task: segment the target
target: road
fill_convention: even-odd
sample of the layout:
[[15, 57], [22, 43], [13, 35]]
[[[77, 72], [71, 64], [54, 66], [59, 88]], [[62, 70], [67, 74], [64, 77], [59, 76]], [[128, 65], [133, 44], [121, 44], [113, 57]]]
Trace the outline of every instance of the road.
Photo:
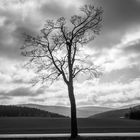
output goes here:
[[[50, 137], [70, 137], [70, 134], [68, 133], [64, 133], [66, 134], [0, 134], [0, 138], [34, 138], [43, 137], [41, 138], [45, 137], [49, 138]], [[117, 136], [122, 137], [140, 137], [140, 133], [79, 133], [80, 136], [85, 137], [119, 137]]]

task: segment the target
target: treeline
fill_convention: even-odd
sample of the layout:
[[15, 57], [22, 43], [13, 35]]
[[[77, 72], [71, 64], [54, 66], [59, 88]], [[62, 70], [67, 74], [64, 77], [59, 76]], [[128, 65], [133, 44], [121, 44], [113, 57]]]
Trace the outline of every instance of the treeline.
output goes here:
[[10, 105], [0, 105], [0, 117], [43, 117], [54, 118], [52, 117], [58, 118], [65, 117], [65, 116], [54, 113], [53, 113], [46, 111], [34, 108], [22, 107]]
[[131, 119], [140, 120], [140, 107], [132, 107], [134, 108], [130, 108], [128, 113], [125, 114], [125, 117]]

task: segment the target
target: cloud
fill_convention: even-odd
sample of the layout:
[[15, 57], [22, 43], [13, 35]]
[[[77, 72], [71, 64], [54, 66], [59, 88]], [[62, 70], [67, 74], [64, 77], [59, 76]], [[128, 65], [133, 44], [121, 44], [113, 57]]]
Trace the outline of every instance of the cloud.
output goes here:
[[6, 100], [10, 100], [11, 98], [7, 96], [0, 96], [0, 100], [4, 100], [2, 101]]
[[[2, 19], [1, 23], [0, 32], [0, 43], [1, 47], [0, 49], [1, 55], [8, 57], [14, 58], [18, 58], [22, 59], [24, 57], [20, 57], [20, 47], [23, 43], [23, 38], [21, 34], [24, 32], [35, 35], [39, 31], [41, 27], [45, 22], [46, 18], [65, 16], [67, 17], [76, 13], [79, 11], [79, 7], [85, 3], [86, 2], [82, 0], [74, 1], [67, 0], [69, 1], [60, 0], [62, 1], [55, 0], [51, 1], [49, 0], [45, 1], [43, 0], [38, 2], [38, 1], [29, 0], [29, 1], [26, 0], [22, 1], [16, 0], [11, 2], [7, 1], [1, 1], [0, 13], [0, 18]], [[104, 12], [104, 19], [103, 28], [100, 36], [99, 36], [94, 40], [94, 44], [91, 43], [91, 47], [96, 47], [96, 49], [100, 49], [106, 47], [111, 47], [120, 42], [124, 34], [133, 28], [137, 25], [138, 27], [140, 20], [139, 19], [140, 6], [137, 1], [133, 0], [124, 0], [123, 2], [120, 0], [107, 0], [107, 3], [102, 0], [96, 1], [97, 0], [93, 1], [88, 1], [88, 3], [92, 3], [92, 2], [96, 5], [98, 5], [103, 6]]]
[[3, 93], [0, 93], [0, 100], [10, 100], [11, 98], [11, 97], [3, 95]]
[[123, 83], [115, 81], [113, 82], [106, 83], [94, 82], [91, 80], [86, 81], [75, 85], [75, 93], [77, 106], [92, 105], [102, 106], [111, 107], [109, 106], [115, 107], [119, 107], [125, 105], [137, 103], [139, 103], [140, 97], [140, 92], [139, 88], [140, 84], [140, 78], [134, 78], [136, 79], [132, 79], [127, 83]]
[[3, 83], [11, 80], [11, 77], [8, 75], [3, 74], [5, 73], [0, 72], [0, 83]]
[[4, 1], [2, 0], [0, 3], [0, 21], [1, 19], [0, 28], [0, 54], [1, 56], [21, 60], [24, 58], [20, 56], [20, 48], [23, 44], [24, 40], [23, 33], [34, 35], [34, 36], [38, 34], [41, 28], [45, 23], [46, 19], [55, 18], [53, 17], [57, 18], [63, 16], [67, 17], [73, 13], [74, 14], [77, 9], [77, 4], [79, 8], [80, 1], [76, 2], [68, 0], [68, 1], [61, 0], [61, 2], [57, 0], [50, 1], [50, 0], [44, 1], [46, 0], [37, 1], [39, 0], [33, 1], [35, 0], [26, 0], [22, 1], [18, 0], [12, 1]]
[[100, 65], [105, 68], [105, 72], [110, 72], [114, 70], [119, 70], [123, 69], [128, 68], [128, 69], [139, 65], [140, 63], [139, 59], [140, 55], [140, 46], [139, 48], [140, 42], [140, 28], [138, 28], [136, 32], [134, 28], [134, 30], [125, 34], [121, 39], [120, 43], [117, 44], [112, 46], [112, 48], [104, 48], [100, 51], [96, 51], [95, 55], [92, 55], [91, 59], [96, 65]]
[[100, 83], [107, 83], [116, 82], [114, 81], [119, 82], [124, 83], [124, 84], [129, 82], [132, 81], [132, 80], [137, 78], [140, 77], [139, 75], [140, 71], [140, 68], [138, 66], [134, 66], [129, 68], [128, 67], [118, 70], [114, 70], [110, 72], [106, 73], [105, 71], [104, 73], [100, 78]]
[[[68, 3], [63, 0], [61, 0], [61, 2], [59, 1], [58, 3], [58, 0], [53, 0], [50, 2], [48, 2], [41, 6], [43, 7], [40, 8], [43, 15], [47, 17], [48, 16], [51, 18], [58, 18], [62, 16], [67, 17], [69, 17], [75, 13], [76, 9], [77, 8], [75, 3], [69, 3], [69, 5], [66, 4]], [[63, 5], [62, 3], [63, 1]], [[70, 11], [72, 12], [69, 12]]]
[[35, 35], [38, 30], [39, 32], [39, 29], [42, 24], [40, 20], [40, 15], [36, 14], [38, 13], [36, 8], [32, 6], [30, 2], [25, 4], [22, 4], [17, 0], [15, 2], [11, 2], [7, 1], [3, 2], [4, 1], [0, 2], [1, 5], [0, 10], [0, 20], [2, 17], [3, 21], [0, 27], [0, 52], [1, 56], [16, 59], [20, 59], [24, 58], [20, 56], [20, 47], [22, 46], [24, 38], [23, 39], [22, 33], [26, 32], [27, 33], [34, 35]]
[[9, 104], [9, 101], [13, 99], [12, 98], [8, 96], [4, 95], [3, 96], [3, 92], [1, 93], [0, 91], [0, 104], [5, 104], [3, 105], [8, 104]]
[[102, 66], [104, 69], [104, 75], [99, 79], [82, 82], [87, 78], [84, 78], [79, 82], [75, 81], [75, 93], [77, 105], [103, 105], [107, 106], [114, 105], [114, 106], [136, 102], [138, 102], [140, 97], [139, 92], [140, 54], [140, 4], [138, 0], [93, 0], [95, 1], [87, 0], [88, 1], [80, 0], [11, 0], [13, 1], [5, 0], [1, 0], [0, 3], [0, 86], [1, 96], [0, 94], [1, 103], [23, 103], [29, 102], [47, 104], [69, 105], [68, 93], [66, 85], [62, 81], [58, 81], [52, 85], [46, 86], [39, 85], [33, 88], [30, 87], [30, 80], [35, 76], [33, 72], [26, 70], [20, 65], [27, 59], [20, 55], [20, 47], [23, 43], [24, 39], [21, 33], [25, 32], [32, 35], [36, 35], [44, 24], [46, 19], [54, 18], [55, 19], [64, 15], [69, 20], [71, 15], [79, 13], [79, 7], [84, 4], [88, 3], [92, 3], [96, 5], [103, 6], [104, 13], [103, 18], [103, 26], [100, 35], [95, 38], [95, 40], [83, 48], [83, 52], [92, 56], [89, 59], [91, 64], [96, 64]]
[[12, 97], [13, 97], [16, 96], [14, 97], [21, 96], [19, 97], [26, 96], [36, 96], [37, 94], [33, 92], [30, 88], [21, 87], [10, 91], [7, 93], [5, 94]]
[[101, 32], [101, 33], [95, 40], [92, 46], [96, 47], [96, 49], [105, 48], [103, 47], [110, 48], [116, 44], [120, 43], [121, 39], [124, 35], [127, 32], [132, 29], [138, 28], [136, 27], [139, 26], [140, 20], [140, 14], [139, 16], [140, 10], [140, 4], [135, 0], [105, 0], [107, 1], [101, 0], [94, 0], [93, 2], [95, 5], [102, 6], [104, 11], [103, 20], [103, 26]]
[[19, 86], [21, 87], [16, 87], [12, 89], [8, 89], [7, 92], [4, 88], [4, 90], [0, 89], [1, 92], [0, 93], [2, 96], [9, 97], [36, 97], [40, 95], [43, 95], [45, 92], [46, 91], [41, 88], [34, 89], [36, 88], [29, 86], [28, 87], [26, 86], [27, 87], [23, 86]]
[[[99, 84], [99, 86], [95, 87], [95, 89], [93, 91], [94, 94], [89, 95], [88, 99], [93, 102], [96, 103], [100, 104], [102, 107], [102, 105], [107, 106], [113, 105], [114, 107], [118, 105], [121, 106], [121, 105], [130, 104], [134, 103], [135, 102], [139, 103], [138, 102], [140, 98], [140, 91], [138, 87], [140, 86], [140, 79], [136, 79], [128, 83], [124, 84], [116, 82], [107, 84]], [[94, 100], [91, 100], [92, 99]]]
[[[122, 48], [125, 53], [128, 54], [135, 54], [139, 55], [140, 49], [140, 35], [139, 38], [134, 40], [135, 41], [131, 41], [125, 46], [123, 47], [125, 48]], [[135, 36], [133, 33], [133, 38]], [[139, 31], [139, 33], [140, 33], [140, 32]], [[130, 38], [129, 37], [129, 39], [130, 39]]]
[[31, 80], [35, 75], [31, 70], [28, 70], [24, 69], [20, 63], [21, 62], [16, 61], [12, 59], [11, 60], [4, 58], [0, 57], [0, 66], [1, 64], [0, 71], [0, 90], [5, 90], [7, 92], [11, 90], [15, 89], [19, 87], [27, 87], [32, 85]]
[[39, 103], [43, 103], [48, 99], [42, 98], [30, 98], [28, 99], [30, 103], [31, 102], [38, 104]]

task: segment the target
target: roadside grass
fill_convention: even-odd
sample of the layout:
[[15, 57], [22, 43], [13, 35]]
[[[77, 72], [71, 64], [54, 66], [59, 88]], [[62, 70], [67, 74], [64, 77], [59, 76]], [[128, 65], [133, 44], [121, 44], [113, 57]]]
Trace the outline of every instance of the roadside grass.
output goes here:
[[140, 137], [79, 137], [75, 139], [68, 138], [64, 137], [60, 137], [58, 138], [3, 138], [3, 140], [140, 140]]

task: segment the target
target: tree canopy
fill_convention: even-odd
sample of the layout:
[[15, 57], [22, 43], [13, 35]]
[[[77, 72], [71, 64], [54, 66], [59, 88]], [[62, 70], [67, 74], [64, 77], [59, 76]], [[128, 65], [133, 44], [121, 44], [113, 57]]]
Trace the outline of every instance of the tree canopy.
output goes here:
[[[25, 42], [21, 49], [22, 49], [22, 55], [30, 57], [30, 67], [34, 69], [38, 76], [34, 82], [42, 81], [43, 82], [48, 81], [48, 80], [52, 82], [62, 76], [65, 83], [68, 83], [69, 81], [70, 74], [71, 74], [72, 78], [75, 78], [79, 73], [83, 73], [87, 72], [89, 73], [91, 77], [97, 77], [100, 73], [98, 70], [99, 67], [94, 65], [93, 63], [89, 62], [87, 54], [86, 56], [80, 54], [81, 48], [82, 47], [86, 44], [94, 39], [96, 35], [98, 35], [100, 31], [102, 19], [102, 15], [103, 11], [102, 8], [95, 8], [94, 6], [90, 5], [85, 5], [80, 9], [83, 13], [80, 15], [75, 15], [71, 17], [70, 21], [71, 25], [68, 25], [65, 18], [63, 17], [58, 18], [60, 19], [54, 20], [47, 20], [44, 26], [41, 30], [40, 34], [35, 37], [32, 36], [25, 33]], [[69, 68], [68, 70], [69, 64], [72, 68], [72, 73], [70, 73], [69, 72]], [[68, 61], [68, 57], [69, 55], [69, 59]], [[70, 61], [70, 63], [67, 62]], [[71, 47], [68, 46], [70, 45]]]

